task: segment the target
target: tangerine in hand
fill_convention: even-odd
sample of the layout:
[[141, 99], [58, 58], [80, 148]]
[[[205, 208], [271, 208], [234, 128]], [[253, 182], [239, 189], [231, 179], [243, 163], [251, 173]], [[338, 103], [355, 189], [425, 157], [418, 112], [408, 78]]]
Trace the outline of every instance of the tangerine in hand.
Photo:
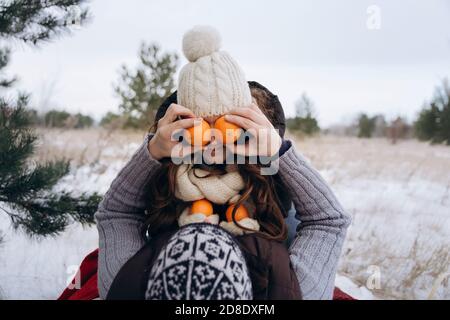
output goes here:
[[194, 126], [186, 130], [189, 132], [187, 138], [191, 145], [196, 146], [203, 146], [209, 143], [211, 139], [211, 134], [210, 125], [206, 121], [202, 119], [200, 124]]
[[242, 133], [243, 130], [238, 126], [225, 120], [225, 116], [222, 116], [216, 120], [214, 124], [214, 128], [218, 130], [221, 134], [219, 134], [218, 138], [221, 143], [228, 144], [233, 143], [239, 138]]
[[[235, 220], [238, 221], [239, 221], [245, 218], [248, 218], [249, 216], [248, 210], [246, 209], [244, 205], [239, 205], [241, 206], [237, 207], [235, 215]], [[231, 205], [227, 208], [226, 213], [226, 218], [228, 222], [232, 222], [233, 221], [232, 216], [233, 210], [235, 206], [236, 205]]]

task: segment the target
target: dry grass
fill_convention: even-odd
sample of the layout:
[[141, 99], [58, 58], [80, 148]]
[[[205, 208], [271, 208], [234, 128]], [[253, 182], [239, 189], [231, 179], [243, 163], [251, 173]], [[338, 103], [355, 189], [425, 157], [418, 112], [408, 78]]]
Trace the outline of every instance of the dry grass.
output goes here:
[[38, 129], [39, 141], [37, 151], [35, 155], [35, 160], [40, 161], [45, 161], [63, 158], [70, 159], [72, 164], [76, 166], [89, 165], [97, 163], [101, 160], [107, 161], [120, 160], [126, 161], [131, 154], [142, 141], [146, 133], [129, 130], [121, 130], [113, 131], [95, 128], [93, 129], [80, 130], [52, 129]]
[[312, 138], [300, 139], [290, 134], [289, 138], [295, 140], [297, 149], [304, 153], [319, 170], [333, 170], [340, 169], [341, 175], [336, 176], [337, 181], [342, 176], [346, 179], [354, 177], [378, 178], [385, 175], [389, 175], [394, 179], [408, 183], [412, 177], [423, 177], [441, 183], [445, 186], [450, 187], [450, 175], [446, 174], [450, 167], [450, 147], [442, 145], [432, 145], [414, 140], [401, 141], [394, 145], [387, 140], [382, 138], [364, 139], [349, 137], [318, 136]]

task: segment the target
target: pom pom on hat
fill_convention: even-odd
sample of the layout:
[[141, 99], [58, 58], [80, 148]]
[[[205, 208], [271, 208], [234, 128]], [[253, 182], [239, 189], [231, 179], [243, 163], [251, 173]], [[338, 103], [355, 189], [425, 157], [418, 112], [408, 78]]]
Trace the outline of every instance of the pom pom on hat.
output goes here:
[[196, 116], [201, 117], [218, 115], [222, 115], [235, 108], [249, 106], [252, 101], [250, 89], [243, 72], [237, 63], [226, 51], [220, 50], [221, 44], [221, 37], [219, 32], [214, 28], [210, 26], [196, 26], [185, 33], [183, 37], [182, 44], [183, 51], [189, 62], [181, 69], [178, 80], [177, 103], [193, 111]]
[[195, 26], [184, 34], [182, 44], [183, 52], [187, 59], [191, 62], [195, 62], [200, 58], [204, 56], [210, 55], [215, 52], [219, 50], [221, 46], [221, 37], [219, 32], [214, 28], [210, 26]]

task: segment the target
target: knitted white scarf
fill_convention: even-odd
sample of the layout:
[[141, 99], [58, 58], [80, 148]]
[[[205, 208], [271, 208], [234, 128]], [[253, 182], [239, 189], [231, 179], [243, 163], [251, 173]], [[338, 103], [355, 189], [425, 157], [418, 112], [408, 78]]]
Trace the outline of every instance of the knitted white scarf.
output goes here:
[[[215, 175], [210, 175], [208, 171], [197, 168], [193, 168], [193, 166], [185, 164], [180, 166], [177, 170], [175, 196], [179, 199], [186, 201], [193, 201], [205, 198], [216, 204], [232, 204], [237, 202], [241, 198], [239, 193], [244, 187], [244, 180], [237, 170], [235, 166], [227, 166], [225, 174], [219, 176]], [[219, 224], [219, 215], [215, 214], [207, 217], [203, 214], [199, 213], [190, 214], [189, 208], [186, 208], [179, 218], [178, 222], [180, 226], [192, 223], [201, 222], [207, 222], [215, 224]], [[235, 235], [240, 235], [248, 232], [238, 226], [233, 222], [221, 221], [220, 226]], [[239, 221], [239, 225], [257, 232], [260, 227], [256, 220], [249, 217]]]
[[179, 167], [176, 176], [176, 185], [175, 196], [180, 199], [186, 201], [193, 201], [205, 198], [214, 203], [219, 204], [236, 203], [239, 199], [239, 193], [244, 187], [244, 182], [242, 177], [234, 166], [226, 166], [227, 173], [219, 176], [215, 175], [207, 176], [210, 174], [208, 171], [197, 168], [193, 168], [192, 165], [184, 164]]

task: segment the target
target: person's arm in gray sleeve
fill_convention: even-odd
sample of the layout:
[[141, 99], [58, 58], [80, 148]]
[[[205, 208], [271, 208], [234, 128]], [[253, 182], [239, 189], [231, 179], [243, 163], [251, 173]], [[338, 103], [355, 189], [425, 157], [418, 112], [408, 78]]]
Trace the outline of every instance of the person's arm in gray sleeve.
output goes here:
[[98, 282], [98, 286], [100, 298], [105, 298], [114, 279], [120, 269], [145, 243], [141, 230], [144, 220], [146, 188], [154, 175], [161, 166], [160, 162], [152, 158], [148, 150], [148, 142], [151, 136], [147, 136], [144, 142], [114, 180], [99, 206], [98, 210], [95, 215], [99, 237]]
[[351, 221], [350, 216], [346, 213], [328, 185], [316, 170], [294, 149], [291, 145], [280, 157], [279, 168], [279, 175], [291, 196], [297, 213], [297, 218], [301, 221], [297, 234], [289, 248], [291, 262], [297, 276], [303, 299], [332, 299], [337, 266], [347, 229]]

